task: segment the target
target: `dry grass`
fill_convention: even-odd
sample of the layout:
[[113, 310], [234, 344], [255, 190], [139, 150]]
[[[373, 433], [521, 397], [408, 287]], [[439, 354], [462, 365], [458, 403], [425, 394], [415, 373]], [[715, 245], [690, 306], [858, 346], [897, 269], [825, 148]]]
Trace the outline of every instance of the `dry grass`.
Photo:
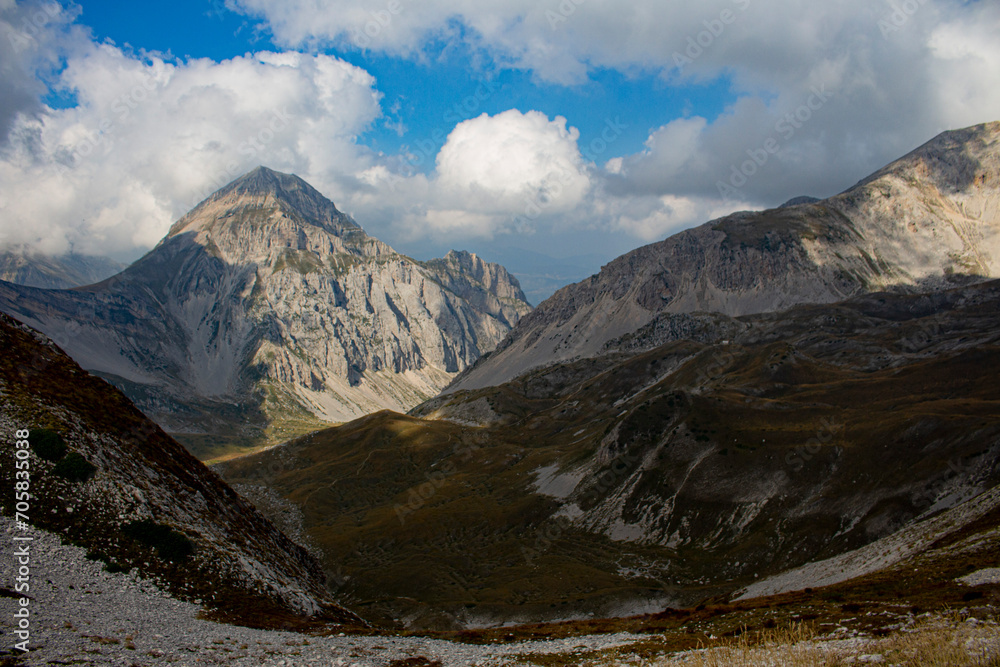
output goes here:
[[653, 664], [660, 665], [689, 665], [693, 667], [798, 667], [813, 666], [830, 667], [870, 663], [927, 667], [1000, 667], [1000, 630], [995, 623], [984, 624], [964, 621], [957, 614], [947, 617], [932, 617], [911, 628], [904, 628], [886, 637], [877, 639], [863, 638], [840, 640], [818, 637], [813, 626], [800, 624], [781, 630], [746, 633], [721, 645], [677, 655]]
[[764, 665], [778, 665], [791, 667], [806, 666], [828, 666], [844, 664], [815, 643], [816, 633], [815, 626], [807, 623], [797, 623], [788, 627], [741, 633], [740, 637], [724, 642], [722, 646], [700, 649], [658, 664], [665, 665], [682, 664], [700, 667], [756, 667]]

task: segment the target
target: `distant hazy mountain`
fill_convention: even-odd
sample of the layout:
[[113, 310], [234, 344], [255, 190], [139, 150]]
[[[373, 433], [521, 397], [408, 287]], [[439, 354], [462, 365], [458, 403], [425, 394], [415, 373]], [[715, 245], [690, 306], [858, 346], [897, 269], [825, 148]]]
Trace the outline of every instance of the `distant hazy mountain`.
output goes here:
[[0, 252], [0, 280], [27, 286], [51, 289], [63, 289], [92, 284], [105, 279], [121, 271], [126, 266], [110, 258], [72, 253], [58, 256], [49, 256], [40, 254], [12, 251]]
[[500, 263], [512, 273], [516, 275], [520, 284], [530, 303], [538, 305], [560, 288], [585, 278], [599, 271], [601, 266], [607, 262], [610, 257], [592, 254], [558, 258], [534, 251], [507, 247], [507, 248], [490, 248], [490, 258]]
[[[87, 548], [90, 557], [105, 561], [108, 568], [134, 569], [175, 596], [199, 602], [236, 620], [277, 624], [293, 615], [337, 622], [360, 623], [359, 619], [336, 604], [330, 595], [321, 565], [301, 546], [295, 544], [219, 478], [137, 410], [120, 391], [84, 371], [42, 335], [0, 313], [0, 424], [4, 430], [3, 455], [13, 462], [16, 430], [29, 431], [30, 521], [33, 527], [57, 533], [65, 540]], [[0, 481], [9, 488], [24, 478], [13, 464], [0, 466]], [[7, 516], [14, 516], [14, 495], [4, 493], [0, 503]]]
[[406, 410], [435, 394], [457, 374], [498, 343], [530, 308], [517, 282], [504, 268], [467, 253], [452, 252], [442, 259], [421, 263], [404, 256], [368, 234], [300, 178], [259, 168], [218, 191], [178, 221], [156, 248], [113, 279], [82, 289], [58, 293], [0, 283], [0, 309], [52, 336], [77, 362], [120, 386], [144, 411], [171, 432], [188, 434], [186, 442], [197, 450], [203, 445], [216, 452], [224, 444], [251, 444], [284, 437], [327, 422], [347, 420], [385, 408]]
[[454, 383], [450, 389], [467, 389], [499, 384], [529, 369], [552, 362], [597, 354], [607, 341], [639, 329], [661, 313], [712, 311], [735, 315], [774, 311], [802, 303], [828, 303], [861, 293], [886, 289], [906, 290], [939, 288], [1000, 275], [1000, 121], [943, 134], [839, 195], [820, 201], [759, 212], [738, 212], [625, 254], [608, 264], [596, 275], [560, 290], [519, 323], [502, 345]]
[[778, 208], [786, 208], [788, 207], [815, 203], [821, 201], [819, 198], [808, 196], [797, 196], [787, 201]]

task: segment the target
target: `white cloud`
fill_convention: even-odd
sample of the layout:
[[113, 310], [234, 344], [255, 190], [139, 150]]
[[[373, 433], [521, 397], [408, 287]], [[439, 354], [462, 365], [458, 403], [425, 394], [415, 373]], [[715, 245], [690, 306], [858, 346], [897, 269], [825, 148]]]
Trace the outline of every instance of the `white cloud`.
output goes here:
[[206, 59], [174, 64], [157, 58], [139, 60], [112, 46], [95, 44], [71, 57], [57, 82], [76, 95], [79, 105], [68, 109], [45, 108], [33, 116], [18, 115], [7, 149], [0, 156], [0, 211], [7, 244], [26, 244], [52, 253], [73, 249], [100, 254], [128, 253], [155, 244], [180, 215], [220, 186], [260, 164], [305, 174], [322, 173], [329, 182], [338, 178], [352, 179], [369, 157], [354, 141], [380, 113], [373, 77], [362, 70], [330, 56], [262, 53], [217, 63]]
[[[196, 200], [257, 164], [300, 174], [375, 234], [390, 239], [434, 239], [453, 244], [505, 234], [569, 234], [578, 229], [599, 229], [647, 242], [737, 208], [772, 205], [797, 194], [830, 195], [945, 129], [996, 119], [1000, 103], [1000, 7], [996, 3], [914, 0], [915, 11], [893, 17], [893, 5], [857, 0], [813, 4], [798, 0], [717, 0], [707, 3], [499, 0], [490, 3], [450, 0], [229, 0], [230, 5], [265, 18], [280, 43], [294, 48], [341, 44], [420, 59], [446, 43], [489, 55], [501, 67], [525, 68], [543, 80], [575, 84], [597, 68], [659, 74], [665, 86], [728, 80], [737, 99], [716, 118], [664, 118], [637, 155], [602, 153], [599, 165], [564, 118], [514, 109], [457, 123], [439, 152], [430, 173], [413, 173], [403, 156], [381, 156], [356, 142], [382, 111], [372, 75], [335, 57], [291, 52], [253, 54], [221, 62], [198, 60], [180, 62], [135, 55], [92, 42], [70, 13], [51, 4], [0, 2], [0, 86], [0, 137], [9, 137], [0, 154], [0, 230], [10, 243], [25, 243], [53, 253], [67, 249], [124, 254], [153, 245]], [[43, 79], [76, 95], [79, 105], [66, 110], [42, 106]], [[52, 13], [17, 50], [12, 39], [46, 6]], [[755, 172], [724, 199], [716, 184], [732, 182], [741, 170]], [[627, 107], [621, 109], [621, 125], [635, 124]], [[53, 74], [61, 58], [67, 67]]]
[[525, 113], [512, 109], [491, 117], [485, 114], [461, 123], [451, 132], [437, 157], [437, 185], [443, 198], [462, 205], [463, 209], [505, 214], [519, 210], [529, 219], [568, 212], [579, 204], [589, 188], [589, 182], [577, 144], [579, 133], [576, 128], [566, 128], [566, 118], [550, 119], [536, 110]]
[[610, 204], [607, 214], [608, 218], [615, 221], [615, 228], [645, 242], [651, 242], [662, 239], [687, 227], [717, 218], [748, 205], [730, 202], [721, 202], [712, 198], [665, 195], [657, 197], [644, 197], [640, 196], [623, 199], [611, 199], [606, 201]]
[[455, 243], [463, 240], [492, 238], [499, 234], [529, 234], [542, 227], [549, 228], [561, 218], [577, 214], [590, 196], [593, 169], [586, 164], [577, 145], [578, 129], [567, 126], [566, 118], [549, 119], [543, 112], [510, 110], [491, 116], [485, 114], [459, 123], [451, 132], [436, 157], [436, 169], [428, 175], [414, 172], [403, 162], [386, 159], [360, 172], [358, 180], [365, 185], [347, 194], [344, 202], [371, 231], [407, 241], [433, 239]]
[[[370, 50], [409, 55], [436, 48], [443, 40], [488, 53], [496, 63], [526, 69], [543, 79], [561, 83], [581, 82], [594, 68], [655, 72], [672, 85], [729, 79], [739, 100], [711, 123], [700, 119], [675, 120], [654, 131], [644, 153], [611, 162], [620, 172], [610, 191], [620, 194], [718, 197], [718, 183], [772, 135], [781, 139], [781, 149], [744, 188], [743, 199], [767, 204], [798, 193], [831, 194], [943, 130], [996, 119], [1000, 89], [1000, 59], [995, 35], [1000, 31], [1000, 7], [996, 3], [949, 0], [806, 2], [802, 0], [716, 0], [705, 3], [667, 3], [651, 0], [622, 3], [609, 0], [502, 0], [479, 4], [464, 0], [395, 0], [230, 0], [231, 5], [265, 19], [285, 45], [360, 44]], [[782, 118], [808, 102], [813, 85], [833, 90], [834, 97], [790, 138], [774, 129]]]
[[994, 120], [1000, 118], [1000, 42], [996, 39], [1000, 26], [1000, 5], [979, 5], [978, 10], [936, 27], [930, 34], [929, 45], [934, 56], [933, 77], [940, 85], [939, 94], [940, 106], [938, 113], [956, 126], [970, 125], [983, 121], [984, 110], [992, 110]]

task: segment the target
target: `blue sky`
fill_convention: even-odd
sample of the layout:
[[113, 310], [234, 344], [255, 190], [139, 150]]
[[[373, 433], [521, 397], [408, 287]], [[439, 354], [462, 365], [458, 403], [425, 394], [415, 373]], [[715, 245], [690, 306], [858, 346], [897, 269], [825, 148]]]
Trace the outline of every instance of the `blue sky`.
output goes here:
[[[175, 219], [221, 184], [260, 163], [305, 177], [372, 233], [407, 254], [426, 259], [458, 246], [505, 262], [522, 277], [536, 302], [560, 285], [583, 277], [622, 252], [734, 210], [775, 206], [796, 195], [832, 195], [944, 130], [994, 120], [1000, 105], [1000, 10], [995, 3], [935, 0], [909, 5], [853, 0], [826, 5], [795, 0], [711, 0], [696, 5], [637, 0], [625, 5], [604, 0], [498, 0], [473, 6], [461, 0], [159, 0], [128, 5], [102, 0], [0, 0], [0, 53], [6, 65], [0, 71], [0, 244], [56, 254], [70, 249], [131, 260], [158, 242]], [[737, 174], [757, 148], [773, 137], [780, 150], [743, 183]], [[806, 122], [780, 124], [797, 111]]]
[[[608, 119], [622, 116], [622, 109], [628, 108], [628, 127], [614, 145], [615, 156], [640, 152], [651, 131], [676, 117], [698, 115], [714, 120], [735, 98], [729, 80], [722, 74], [710, 81], [686, 85], [669, 85], [658, 70], [621, 72], [608, 68], [595, 69], [585, 82], [567, 86], [539, 80], [531, 71], [504, 69], [484, 56], [475, 68], [467, 63], [477, 55], [462, 47], [453, 53], [437, 43], [421, 61], [389, 56], [353, 48], [331, 48], [324, 50], [372, 73], [383, 96], [383, 109], [386, 115], [359, 138], [364, 144], [384, 153], [397, 153], [408, 147], [427, 159], [412, 161], [422, 172], [433, 168], [433, 159], [443, 144], [440, 135], [449, 132], [457, 122], [484, 113], [493, 115], [511, 108], [540, 110], [551, 117], [562, 115], [581, 132], [580, 144], [585, 147], [600, 136]], [[107, 0], [83, 0], [80, 21], [93, 29], [95, 40], [109, 40], [132, 49], [165, 52], [182, 59], [203, 58], [222, 60], [260, 50], [279, 50], [267, 26], [226, 8], [223, 2], [202, 0], [156, 1], [128, 4]], [[477, 91], [489, 93], [484, 100], [476, 98]]]

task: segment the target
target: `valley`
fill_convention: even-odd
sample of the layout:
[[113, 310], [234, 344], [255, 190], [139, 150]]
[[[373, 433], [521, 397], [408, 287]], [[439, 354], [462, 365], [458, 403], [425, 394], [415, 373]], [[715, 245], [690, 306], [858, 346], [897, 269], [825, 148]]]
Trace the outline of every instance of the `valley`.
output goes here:
[[[95, 284], [59, 290], [0, 282], [0, 426], [22, 438], [32, 472], [32, 530], [53, 565], [38, 598], [67, 614], [41, 613], [35, 664], [68, 658], [114, 662], [137, 650], [157, 664], [187, 659], [257, 665], [338, 660], [368, 665], [503, 664], [561, 665], [722, 664], [753, 651], [801, 651], [804, 663], [845, 664], [871, 653], [917, 665], [937, 646], [983, 646], [984, 664], [996, 664], [1000, 507], [1000, 264], [1000, 122], [946, 132], [833, 198], [801, 198], [777, 209], [734, 213], [630, 252], [531, 309], [518, 282], [504, 267], [457, 249], [429, 262], [410, 259], [375, 238], [299, 177], [260, 167], [236, 179], [181, 217], [155, 248], [124, 271]], [[15, 503], [3, 496], [3, 537], [13, 541]], [[104, 596], [90, 633], [84, 595]], [[125, 624], [121, 609], [134, 607], [149, 622]], [[0, 482], [13, 489], [15, 469], [4, 464]], [[0, 603], [13, 608], [16, 595], [4, 585]]]
[[[996, 365], [1000, 283], [991, 282], [929, 296], [876, 294], [830, 306], [803, 306], [778, 314], [741, 317], [670, 316], [610, 346], [614, 351], [596, 358], [545, 367], [499, 387], [444, 395], [405, 415], [384, 412], [216, 467], [231, 484], [272, 488], [302, 511], [303, 529], [337, 573], [343, 598], [412, 627], [477, 626], [512, 620], [533, 621], [624, 615], [666, 606], [689, 606], [807, 562], [834, 556], [894, 532], [925, 513], [944, 510], [996, 485], [1000, 424], [994, 378], [981, 370]], [[664, 343], [670, 328], [685, 330], [684, 338]]]

